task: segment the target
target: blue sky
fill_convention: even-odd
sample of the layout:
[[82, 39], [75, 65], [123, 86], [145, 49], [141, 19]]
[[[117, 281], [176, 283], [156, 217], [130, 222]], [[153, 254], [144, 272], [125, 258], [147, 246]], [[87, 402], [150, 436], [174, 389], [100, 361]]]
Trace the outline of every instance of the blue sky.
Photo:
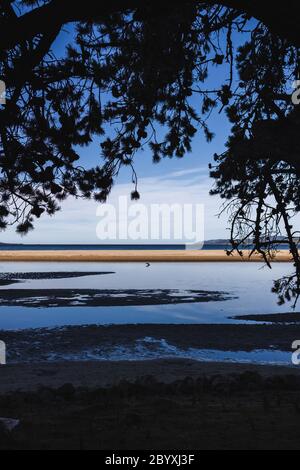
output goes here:
[[[200, 129], [194, 140], [192, 152], [181, 159], [176, 158], [164, 160], [154, 166], [149, 152], [145, 151], [137, 155], [135, 166], [139, 179], [140, 202], [149, 204], [154, 190], [159, 195], [159, 203], [174, 202], [190, 202], [194, 204], [204, 204], [205, 239], [220, 238], [227, 238], [227, 217], [217, 218], [221, 205], [221, 200], [216, 196], [210, 196], [209, 192], [214, 182], [209, 176], [208, 164], [212, 161], [212, 155], [222, 151], [230, 128], [224, 115], [220, 115], [216, 112], [209, 125], [216, 135], [211, 143], [207, 143], [203, 134]], [[17, 235], [12, 227], [3, 232], [1, 238], [1, 242], [32, 243], [102, 243], [96, 237], [96, 228], [98, 221], [96, 214], [97, 203], [90, 200], [77, 200], [73, 198], [69, 198], [62, 204], [60, 212], [56, 213], [53, 217], [43, 216], [35, 222], [35, 230], [24, 237]], [[129, 195], [132, 189], [130, 173], [125, 170], [120, 175], [107, 202], [115, 204], [119, 195]], [[99, 145], [94, 143], [82, 151], [82, 158], [87, 166], [99, 163], [100, 154]]]
[[[193, 141], [192, 152], [181, 159], [176, 158], [163, 160], [158, 164], [153, 165], [150, 152], [146, 150], [137, 154], [135, 161], [135, 169], [138, 175], [141, 198], [140, 202], [150, 202], [150, 197], [155, 187], [155, 192], [160, 195], [162, 204], [166, 201], [181, 202], [187, 199], [191, 202], [204, 204], [205, 212], [205, 238], [227, 238], [227, 223], [226, 218], [218, 219], [217, 215], [222, 204], [218, 197], [209, 196], [209, 191], [213, 184], [213, 180], [209, 178], [208, 164], [212, 161], [212, 155], [223, 151], [226, 140], [230, 131], [230, 126], [224, 113], [220, 114], [215, 110], [209, 121], [209, 126], [216, 136], [211, 143], [207, 143], [203, 133], [200, 128]], [[44, 243], [99, 243], [96, 234], [97, 219], [96, 215], [97, 203], [87, 200], [76, 200], [70, 198], [62, 204], [61, 211], [51, 218], [45, 214], [35, 224], [35, 230], [31, 232], [25, 237], [21, 237], [15, 233], [14, 227], [7, 229], [1, 236], [1, 242]], [[121, 173], [113, 190], [108, 202], [115, 202], [118, 195], [130, 194], [132, 189], [130, 172], [124, 169]], [[82, 162], [87, 168], [100, 163], [100, 152], [99, 141], [95, 140], [89, 147], [80, 150]], [[71, 40], [74, 31], [70, 25], [60, 36], [56, 42], [54, 50], [57, 55], [63, 52], [66, 39]], [[213, 87], [219, 83], [224, 83], [224, 70], [220, 67], [214, 67], [210, 75], [208, 87]], [[200, 101], [195, 96], [193, 105], [197, 111], [200, 107]]]

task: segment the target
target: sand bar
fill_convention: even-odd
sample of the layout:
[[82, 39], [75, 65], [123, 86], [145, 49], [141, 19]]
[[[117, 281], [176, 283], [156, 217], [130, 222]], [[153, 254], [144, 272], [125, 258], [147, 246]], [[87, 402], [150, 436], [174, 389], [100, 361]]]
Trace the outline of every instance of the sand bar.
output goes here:
[[[221, 262], [225, 261], [230, 262], [263, 262], [261, 254], [254, 254], [249, 258], [249, 251], [244, 250], [244, 256], [240, 257], [237, 253], [228, 256], [224, 250], [71, 250], [67, 251], [61, 250], [54, 251], [40, 250], [34, 251], [24, 250], [18, 251], [0, 251], [0, 261], [26, 261], [31, 262], [35, 261], [62, 262], [155, 262]], [[282, 250], [277, 253], [273, 260], [277, 262], [291, 262], [291, 256], [289, 250]]]

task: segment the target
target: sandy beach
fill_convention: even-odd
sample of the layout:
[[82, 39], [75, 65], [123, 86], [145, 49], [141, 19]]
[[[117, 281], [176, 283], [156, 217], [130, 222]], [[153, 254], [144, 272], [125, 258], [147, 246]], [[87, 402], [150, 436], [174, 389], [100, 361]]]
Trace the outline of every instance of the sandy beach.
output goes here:
[[[0, 251], [0, 261], [25, 261], [32, 262], [36, 261], [41, 262], [45, 261], [66, 262], [163, 262], [257, 262], [263, 262], [262, 256], [256, 252], [249, 258], [250, 251], [245, 250], [243, 258], [235, 253], [228, 256], [224, 250], [99, 250], [83, 251], [77, 250], [63, 251], [48, 251], [38, 250], [36, 251], [24, 250], [16, 251]], [[277, 252], [272, 261], [279, 262], [291, 262], [291, 256], [289, 250], [283, 250]]]

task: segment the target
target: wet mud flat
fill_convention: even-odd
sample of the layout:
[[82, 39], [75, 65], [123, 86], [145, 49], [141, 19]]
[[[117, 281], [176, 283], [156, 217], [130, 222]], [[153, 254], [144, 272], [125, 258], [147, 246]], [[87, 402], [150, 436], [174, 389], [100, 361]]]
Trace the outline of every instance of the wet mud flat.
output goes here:
[[235, 320], [248, 321], [262, 322], [269, 323], [291, 323], [300, 324], [300, 312], [289, 312], [287, 313], [265, 314], [256, 314], [240, 315], [229, 317]]
[[85, 272], [73, 272], [65, 271], [67, 272], [60, 271], [62, 272], [18, 272], [0, 273], [0, 286], [4, 286], [13, 284], [18, 283], [22, 281], [29, 280], [42, 280], [61, 279], [76, 278], [90, 276], [100, 275], [115, 274], [115, 272], [109, 271], [105, 271], [95, 272], [91, 271]]
[[0, 331], [0, 339], [6, 343], [8, 363], [55, 361], [100, 360], [111, 360], [114, 356], [125, 360], [128, 353], [132, 352], [131, 356], [143, 359], [151, 357], [169, 356], [188, 357], [190, 349], [198, 350], [244, 351], [265, 350], [273, 351], [278, 350], [292, 353], [291, 345], [294, 340], [300, 338], [300, 325], [290, 325], [212, 324], [173, 325], [149, 324], [133, 324], [131, 325], [118, 325], [100, 326], [96, 325], [33, 329], [13, 331]]
[[229, 293], [217, 291], [191, 290], [167, 289], [103, 289], [101, 290], [93, 289], [0, 289], [0, 306], [13, 306], [34, 307], [38, 308], [43, 307], [69, 307], [84, 306], [88, 307], [111, 306], [133, 306], [156, 305], [205, 302], [214, 301], [214, 302], [228, 300], [233, 298]]

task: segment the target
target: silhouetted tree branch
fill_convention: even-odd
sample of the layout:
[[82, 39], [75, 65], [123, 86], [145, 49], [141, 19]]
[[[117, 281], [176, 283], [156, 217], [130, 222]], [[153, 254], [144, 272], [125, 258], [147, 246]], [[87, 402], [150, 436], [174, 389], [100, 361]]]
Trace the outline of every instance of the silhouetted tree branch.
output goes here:
[[[214, 137], [207, 120], [214, 109], [225, 110], [233, 126], [226, 152], [215, 156], [216, 166], [211, 170], [216, 182], [213, 194], [218, 194], [227, 201], [224, 208], [230, 213], [232, 246], [241, 254], [243, 246], [249, 238], [268, 265], [283, 240], [289, 244], [296, 269], [295, 275], [285, 278], [275, 286], [281, 300], [299, 296], [300, 271], [297, 244], [298, 233], [290, 228], [290, 218], [300, 211], [299, 176], [299, 112], [290, 99], [292, 81], [299, 77], [300, 36], [298, 30], [298, 5], [295, 1], [274, 3], [271, 8], [269, 2], [228, 0], [216, 1], [123, 0], [72, 2], [53, 0], [25, 0], [17, 2], [0, 0], [0, 78], [7, 83], [7, 105], [0, 108], [0, 228], [5, 229], [8, 224], [16, 224], [18, 233], [26, 233], [33, 228], [34, 219], [44, 213], [53, 214], [59, 209], [59, 203], [69, 195], [105, 201], [121, 168], [127, 165], [132, 171], [133, 186], [132, 197], [138, 199], [137, 176], [134, 169], [134, 156], [146, 147], [150, 148], [155, 164], [164, 158], [181, 158], [191, 150], [192, 140], [199, 128], [209, 141]], [[97, 137], [102, 140], [98, 166], [89, 169], [80, 165], [80, 147], [88, 146]], [[56, 54], [55, 42], [62, 40], [61, 31], [68, 23], [73, 23], [64, 53]], [[207, 79], [216, 71], [220, 71], [220, 78], [211, 90]]]
[[[139, 0], [113, 0], [99, 3], [92, 0], [87, 0], [83, 3], [57, 0], [51, 0], [18, 18], [11, 16], [2, 20], [0, 36], [0, 41], [3, 48], [10, 48], [16, 46], [20, 41], [33, 39], [36, 35], [47, 33], [71, 22], [100, 21], [112, 14], [118, 14], [130, 11], [144, 11]], [[300, 46], [300, 36], [298, 30], [298, 20], [299, 4], [294, 0], [273, 3], [271, 8], [269, 3], [256, 0], [226, 0], [212, 1], [182, 0], [178, 1], [164, 0], [152, 0], [153, 11], [160, 11], [163, 15], [165, 7], [167, 11], [173, 6], [179, 6], [185, 3], [209, 6], [219, 6], [231, 8], [256, 19], [264, 23], [272, 32], [296, 46]], [[3, 1], [3, 5], [7, 5], [14, 2]]]

